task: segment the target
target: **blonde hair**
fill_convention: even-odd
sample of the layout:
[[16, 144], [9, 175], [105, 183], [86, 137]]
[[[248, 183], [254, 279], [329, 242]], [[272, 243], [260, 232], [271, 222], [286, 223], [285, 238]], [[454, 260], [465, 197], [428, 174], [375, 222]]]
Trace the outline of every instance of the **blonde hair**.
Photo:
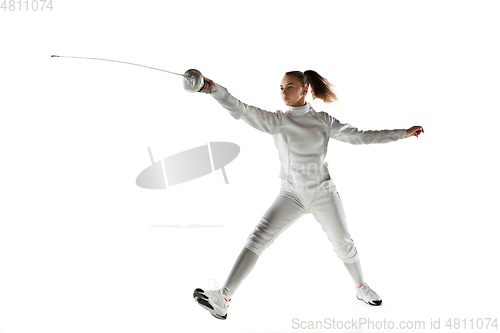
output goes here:
[[332, 103], [339, 100], [333, 90], [332, 86], [327, 79], [323, 77], [316, 72], [311, 70], [307, 70], [303, 72], [299, 71], [294, 71], [286, 72], [285, 76], [286, 75], [291, 75], [297, 77], [301, 82], [303, 86], [310, 86], [312, 91], [313, 99], [318, 98], [322, 100], [326, 103]]

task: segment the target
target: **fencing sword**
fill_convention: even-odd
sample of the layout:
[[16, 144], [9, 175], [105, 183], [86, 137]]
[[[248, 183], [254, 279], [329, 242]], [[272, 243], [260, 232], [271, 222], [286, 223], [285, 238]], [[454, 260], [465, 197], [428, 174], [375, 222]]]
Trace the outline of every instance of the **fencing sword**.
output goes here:
[[204, 85], [204, 80], [203, 76], [199, 70], [193, 69], [189, 69], [183, 74], [176, 73], [152, 67], [121, 61], [105, 59], [84, 57], [65, 56], [51, 55], [51, 57], [57, 57], [76, 58], [98, 60], [109, 61], [122, 63], [139, 66], [161, 71], [180, 76], [184, 77], [183, 83], [184, 89], [190, 92], [199, 92]]

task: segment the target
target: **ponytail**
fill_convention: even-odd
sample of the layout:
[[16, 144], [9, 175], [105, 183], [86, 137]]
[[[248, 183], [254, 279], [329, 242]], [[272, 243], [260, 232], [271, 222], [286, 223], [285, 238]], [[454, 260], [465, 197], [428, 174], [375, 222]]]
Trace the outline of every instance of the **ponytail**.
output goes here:
[[311, 86], [312, 93], [313, 99], [318, 98], [322, 100], [326, 103], [333, 103], [334, 101], [338, 101], [338, 99], [330, 84], [327, 79], [323, 77], [316, 72], [311, 70], [306, 70], [306, 72], [296, 71], [287, 72], [286, 75], [291, 75], [297, 77], [301, 82], [303, 86]]

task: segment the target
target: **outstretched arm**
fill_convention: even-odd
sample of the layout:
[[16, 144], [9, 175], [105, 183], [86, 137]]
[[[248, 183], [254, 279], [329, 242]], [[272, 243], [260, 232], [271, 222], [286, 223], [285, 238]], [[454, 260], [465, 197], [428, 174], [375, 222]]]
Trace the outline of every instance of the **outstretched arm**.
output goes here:
[[274, 134], [279, 123], [279, 114], [275, 112], [271, 112], [243, 103], [231, 95], [229, 93], [226, 88], [215, 83], [211, 79], [204, 78], [204, 85], [200, 92], [209, 94], [222, 106], [227, 109], [233, 118], [238, 119], [242, 119], [251, 126], [263, 132], [270, 134]]
[[327, 113], [323, 112], [325, 119], [330, 128], [330, 137], [334, 139], [356, 145], [363, 144], [386, 143], [403, 139], [407, 136], [407, 130], [403, 129], [387, 130], [361, 130], [348, 123], [342, 123], [338, 120]]

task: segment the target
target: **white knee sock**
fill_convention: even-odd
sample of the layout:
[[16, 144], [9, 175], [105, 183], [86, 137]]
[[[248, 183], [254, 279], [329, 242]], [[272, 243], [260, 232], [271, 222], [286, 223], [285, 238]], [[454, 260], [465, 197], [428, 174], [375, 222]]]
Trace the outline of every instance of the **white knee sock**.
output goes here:
[[352, 263], [345, 263], [344, 261], [344, 264], [352, 278], [357, 289], [363, 282], [364, 284], [363, 276], [361, 268], [359, 258], [356, 262]]
[[224, 288], [229, 297], [232, 297], [237, 289], [241, 283], [248, 275], [251, 271], [255, 265], [259, 257], [255, 253], [244, 247], [233, 266], [231, 271], [224, 285]]

